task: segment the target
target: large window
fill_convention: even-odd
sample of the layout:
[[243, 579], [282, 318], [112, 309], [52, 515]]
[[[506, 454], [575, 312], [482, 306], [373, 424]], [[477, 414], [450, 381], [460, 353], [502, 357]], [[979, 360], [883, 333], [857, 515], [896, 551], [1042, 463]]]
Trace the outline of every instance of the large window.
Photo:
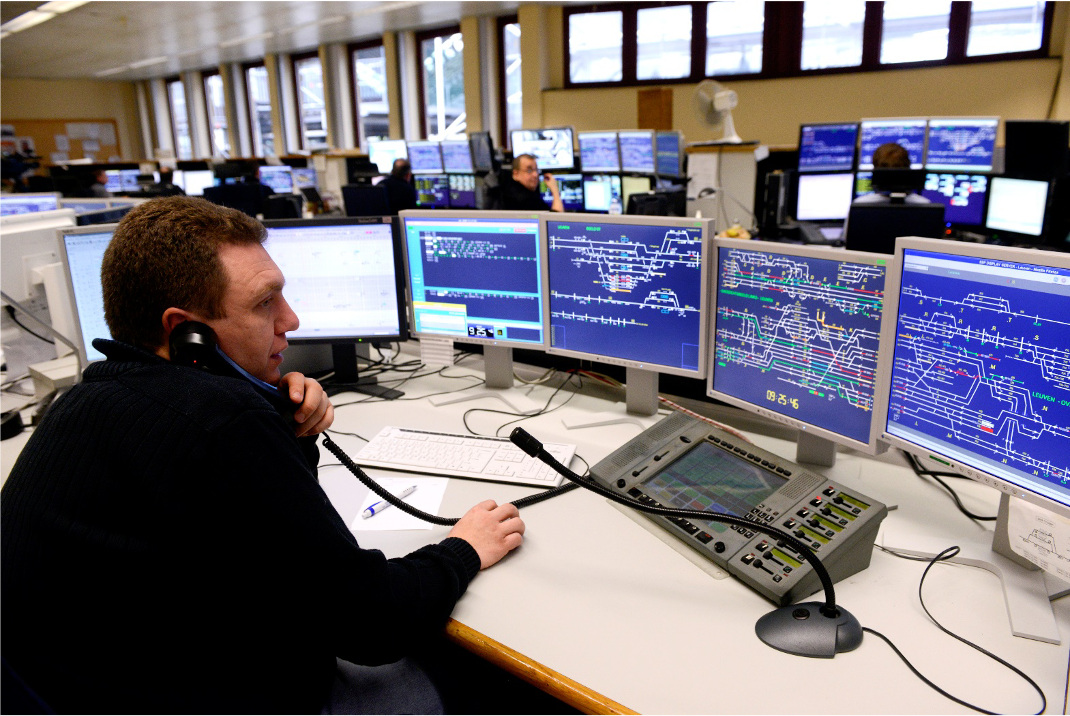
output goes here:
[[262, 157], [275, 154], [275, 150], [271, 112], [271, 102], [267, 70], [263, 64], [256, 64], [245, 67], [245, 75], [248, 104], [249, 123], [254, 155]]
[[230, 149], [223, 80], [218, 71], [203, 73], [203, 78], [211, 148], [213, 155], [225, 156], [229, 155]]
[[520, 43], [521, 29], [516, 17], [503, 19], [499, 24], [499, 38], [501, 43], [500, 68], [502, 104], [502, 130], [503, 144], [507, 142], [507, 138], [512, 130], [521, 129], [523, 124], [522, 97], [521, 56]]
[[428, 139], [437, 140], [464, 135], [466, 128], [465, 100], [463, 68], [463, 55], [464, 45], [461, 33], [456, 29], [417, 35], [420, 51], [424, 117], [424, 132]]
[[879, 70], [911, 66], [1048, 57], [1054, 3], [1035, 0], [888, 0], [880, 3], [857, 0], [807, 0], [803, 2], [762, 2], [755, 0], [700, 2], [620, 2], [583, 6], [566, 5], [563, 10], [567, 72], [566, 87], [698, 82], [705, 77], [744, 78], [787, 77], [804, 74]]
[[292, 56], [293, 72], [302, 148], [308, 150], [322, 149], [327, 148], [327, 124], [322, 67], [318, 53], [312, 52]]
[[381, 41], [371, 45], [355, 45], [350, 47], [353, 76], [355, 105], [354, 115], [358, 126], [358, 144], [366, 148], [369, 141], [389, 138], [389, 105], [386, 80], [386, 60], [385, 49]]
[[166, 81], [167, 93], [172, 126], [176, 155], [178, 159], [188, 160], [193, 158], [192, 143], [189, 124], [185, 91], [181, 78], [173, 78]]

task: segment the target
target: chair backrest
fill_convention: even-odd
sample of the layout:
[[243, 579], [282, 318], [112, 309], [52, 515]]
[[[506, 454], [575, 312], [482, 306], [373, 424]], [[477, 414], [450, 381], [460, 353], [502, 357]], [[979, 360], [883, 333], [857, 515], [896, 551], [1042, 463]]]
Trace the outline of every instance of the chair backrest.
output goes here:
[[205, 187], [204, 192], [204, 198], [214, 203], [241, 211], [254, 217], [263, 213], [264, 199], [261, 187], [257, 184], [224, 184], [219, 186]]
[[347, 216], [385, 216], [391, 213], [387, 193], [385, 187], [360, 184], [350, 184], [342, 187], [343, 199]]
[[278, 219], [301, 218], [303, 205], [303, 196], [295, 194], [279, 194], [270, 196], [265, 200], [264, 205], [263, 215], [265, 219]]
[[940, 203], [917, 204], [911, 203], [855, 203], [851, 204], [847, 221], [845, 243], [848, 249], [890, 254], [894, 253], [895, 238], [902, 236], [945, 238], [944, 204]]

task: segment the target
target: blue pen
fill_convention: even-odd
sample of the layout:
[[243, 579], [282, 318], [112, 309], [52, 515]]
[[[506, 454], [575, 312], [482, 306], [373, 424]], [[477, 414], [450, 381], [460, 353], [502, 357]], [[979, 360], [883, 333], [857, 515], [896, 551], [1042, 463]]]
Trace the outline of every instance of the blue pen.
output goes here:
[[[381, 512], [391, 506], [391, 503], [383, 500], [374, 503], [364, 510], [362, 514], [362, 519], [367, 519]], [[416, 489], [417, 485], [411, 485], [403, 490], [397, 497], [401, 499], [411, 494]]]

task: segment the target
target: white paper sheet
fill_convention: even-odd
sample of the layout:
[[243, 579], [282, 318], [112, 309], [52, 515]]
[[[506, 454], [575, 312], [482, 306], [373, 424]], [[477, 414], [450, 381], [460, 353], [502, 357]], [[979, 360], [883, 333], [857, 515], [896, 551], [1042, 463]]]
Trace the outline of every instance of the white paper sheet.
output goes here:
[[[403, 498], [405, 502], [425, 512], [437, 515], [448, 483], [448, 478], [420, 476], [407, 476], [403, 477], [375, 477], [376, 481], [393, 494], [398, 495], [408, 486], [417, 485], [417, 489], [407, 497]], [[364, 510], [372, 504], [382, 499], [370, 490], [360, 508], [360, 512], [354, 519], [350, 527], [354, 531], [430, 530], [434, 525], [407, 514], [399, 508], [393, 506], [367, 519], [362, 518]]]
[[441, 338], [437, 337], [421, 336], [419, 341], [420, 345], [420, 354], [421, 360], [427, 367], [446, 366], [450, 366], [453, 362], [453, 340], [449, 338]]
[[1008, 519], [1009, 542], [1013, 551], [1048, 572], [1070, 582], [1070, 520], [1020, 499], [1011, 498]]

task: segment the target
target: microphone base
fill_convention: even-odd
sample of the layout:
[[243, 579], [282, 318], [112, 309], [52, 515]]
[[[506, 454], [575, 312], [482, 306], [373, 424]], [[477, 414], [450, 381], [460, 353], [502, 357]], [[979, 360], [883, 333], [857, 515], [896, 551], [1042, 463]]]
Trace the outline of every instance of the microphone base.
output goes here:
[[817, 658], [831, 658], [840, 652], [850, 651], [860, 646], [863, 636], [862, 626], [854, 616], [841, 607], [836, 607], [838, 615], [834, 617], [825, 616], [821, 610], [825, 605], [820, 602], [807, 602], [779, 608], [765, 615], [756, 623], [755, 630], [758, 637], [765, 643], [775, 649], [795, 655]]

